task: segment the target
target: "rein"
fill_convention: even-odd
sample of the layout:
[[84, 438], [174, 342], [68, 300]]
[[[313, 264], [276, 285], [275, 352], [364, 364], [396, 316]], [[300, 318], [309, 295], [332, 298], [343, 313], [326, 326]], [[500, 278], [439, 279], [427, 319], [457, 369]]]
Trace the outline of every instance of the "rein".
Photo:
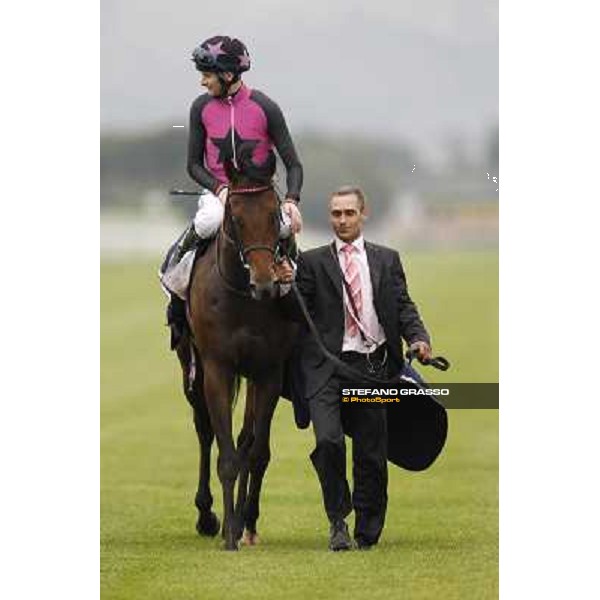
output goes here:
[[[220, 243], [221, 235], [217, 236], [216, 251], [216, 262], [217, 270], [218, 274], [228, 290], [238, 295], [245, 297], [251, 297], [250, 292], [246, 289], [240, 289], [230, 282], [227, 278], [222, 270], [221, 265], [220, 254], [221, 256]], [[219, 233], [233, 242], [235, 241], [227, 235], [223, 230]]]
[[257, 193], [263, 191], [267, 191], [274, 188], [269, 184], [265, 184], [267, 185], [253, 187], [243, 188], [237, 188], [230, 191], [228, 195], [235, 194], [246, 194]]
[[[361, 372], [344, 362], [326, 348], [316, 327], [310, 315], [305, 302], [299, 290], [295, 281], [291, 283], [291, 288], [299, 305], [304, 318], [319, 348], [327, 359], [334, 363], [342, 372], [359, 381], [368, 381], [368, 382], [386, 386], [402, 383], [406, 383], [407, 379], [403, 375], [398, 375], [390, 379], [383, 379]], [[450, 366], [449, 361], [443, 357], [439, 356], [427, 361], [420, 363], [426, 365], [430, 365], [439, 370], [446, 371]], [[409, 350], [406, 356], [410, 363], [415, 356], [413, 352]]]

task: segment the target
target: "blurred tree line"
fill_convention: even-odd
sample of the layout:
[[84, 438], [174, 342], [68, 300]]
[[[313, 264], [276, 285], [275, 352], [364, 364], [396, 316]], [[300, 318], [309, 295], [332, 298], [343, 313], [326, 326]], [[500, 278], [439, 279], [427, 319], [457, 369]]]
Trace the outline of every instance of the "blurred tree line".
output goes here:
[[[295, 136], [294, 140], [304, 168], [304, 182], [302, 198], [302, 215], [309, 224], [322, 224], [326, 214], [326, 200], [337, 187], [347, 184], [359, 185], [366, 191], [375, 218], [385, 215], [390, 204], [403, 192], [422, 181], [432, 181], [434, 177], [416, 150], [405, 143], [393, 143], [360, 136], [334, 136], [308, 131]], [[101, 141], [101, 209], [121, 208], [133, 211], [142, 208], [148, 193], [163, 194], [165, 203], [169, 203], [168, 190], [173, 187], [196, 189], [198, 185], [191, 180], [186, 171], [187, 149], [187, 130], [170, 128], [142, 135], [103, 135]], [[483, 166], [477, 164], [477, 169], [498, 169], [498, 131], [497, 127], [488, 135]], [[188, 202], [172, 202], [174, 209], [191, 216], [196, 204], [192, 200]], [[277, 183], [280, 190], [285, 193], [285, 169], [279, 163]], [[418, 165], [418, 173], [413, 174], [414, 165]]]

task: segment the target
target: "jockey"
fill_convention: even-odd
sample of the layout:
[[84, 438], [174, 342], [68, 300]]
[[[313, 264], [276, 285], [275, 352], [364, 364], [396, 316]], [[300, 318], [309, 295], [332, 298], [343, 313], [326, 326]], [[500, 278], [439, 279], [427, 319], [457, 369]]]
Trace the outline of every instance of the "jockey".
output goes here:
[[[222, 222], [228, 191], [228, 180], [223, 163], [228, 160], [237, 168], [240, 155], [250, 151], [252, 163], [258, 167], [267, 168], [274, 174], [275, 168], [274, 147], [282, 160], [287, 171], [287, 190], [281, 210], [289, 218], [292, 233], [299, 232], [303, 224], [298, 206], [303, 178], [303, 170], [287, 127], [285, 119], [278, 105], [262, 92], [249, 88], [242, 82], [241, 74], [250, 69], [250, 58], [246, 47], [240, 40], [226, 36], [216, 36], [206, 40], [193, 51], [192, 58], [197, 70], [202, 73], [201, 84], [208, 91], [196, 99], [191, 106], [187, 169], [190, 177], [206, 190], [199, 199], [197, 212], [191, 224], [170, 249], [161, 268], [163, 275], [177, 265], [188, 251], [197, 246], [199, 252], [204, 251], [216, 234]], [[167, 309], [167, 320], [171, 330], [171, 348], [175, 347], [186, 324], [185, 302], [171, 290], [171, 301]]]

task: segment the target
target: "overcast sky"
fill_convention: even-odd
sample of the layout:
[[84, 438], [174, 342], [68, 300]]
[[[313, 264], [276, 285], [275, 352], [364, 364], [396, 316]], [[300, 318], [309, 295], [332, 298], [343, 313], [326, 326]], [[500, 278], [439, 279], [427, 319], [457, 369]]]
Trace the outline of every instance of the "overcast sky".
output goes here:
[[352, 0], [330, 0], [314, 1], [249, 0], [242, 2], [204, 2], [196, 0], [101, 0], [101, 98], [102, 130], [136, 130], [172, 124], [187, 125], [189, 104], [202, 91], [189, 54], [195, 45], [214, 34], [225, 34], [238, 37], [247, 44], [254, 64], [244, 81], [268, 94], [281, 106], [293, 131], [309, 129], [330, 132], [355, 132], [411, 141], [423, 147], [432, 146], [458, 132], [476, 140], [494, 125], [498, 117], [498, 0], [408, 0], [360, 2]]

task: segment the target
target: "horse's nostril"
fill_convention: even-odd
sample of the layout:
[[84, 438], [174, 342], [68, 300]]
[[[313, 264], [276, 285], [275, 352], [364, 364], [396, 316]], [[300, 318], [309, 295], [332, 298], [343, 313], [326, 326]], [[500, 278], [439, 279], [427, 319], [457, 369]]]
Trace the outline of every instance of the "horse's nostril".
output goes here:
[[250, 292], [253, 298], [259, 300], [266, 298], [274, 298], [276, 294], [276, 285], [272, 282], [269, 282], [261, 284], [250, 284]]

